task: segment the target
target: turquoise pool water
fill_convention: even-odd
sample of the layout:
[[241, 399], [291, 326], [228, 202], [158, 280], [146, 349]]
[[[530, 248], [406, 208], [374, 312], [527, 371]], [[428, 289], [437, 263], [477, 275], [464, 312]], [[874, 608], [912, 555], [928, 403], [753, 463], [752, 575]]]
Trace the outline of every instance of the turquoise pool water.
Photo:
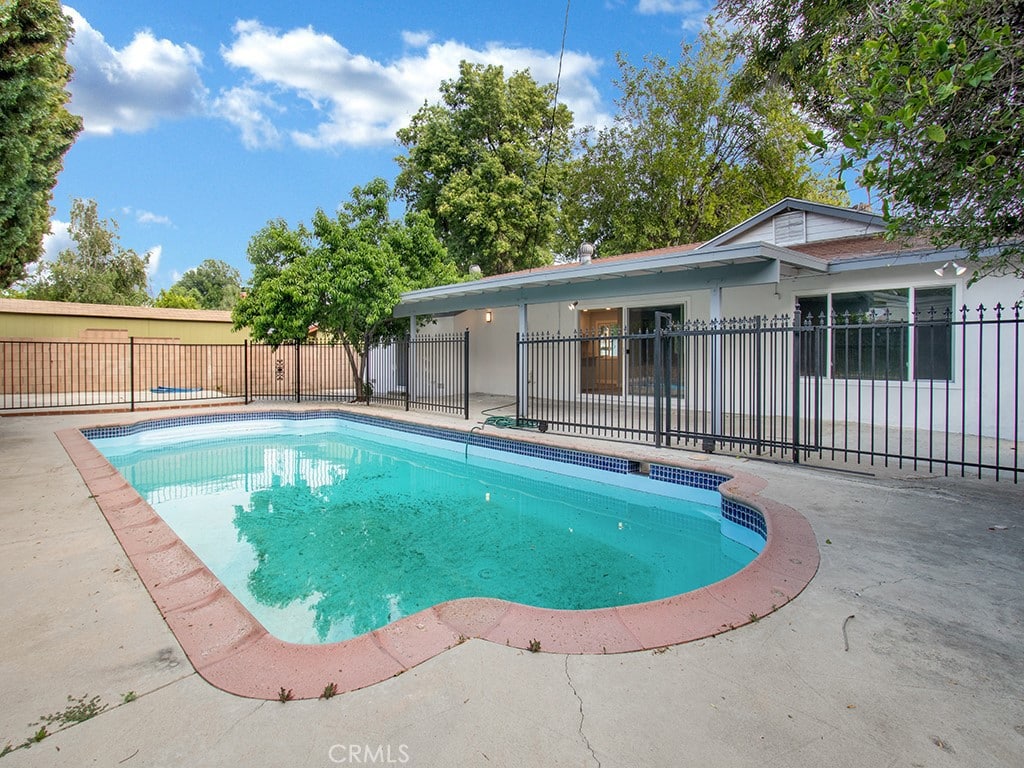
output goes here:
[[755, 558], [757, 543], [748, 530], [722, 519], [718, 504], [686, 500], [694, 491], [673, 484], [550, 462], [328, 418], [301, 422], [239, 422], [150, 430], [126, 437], [92, 439], [98, 448], [247, 609], [277, 638], [296, 643], [327, 643], [354, 637], [441, 602], [464, 597], [493, 597], [546, 608], [567, 609], [599, 608], [647, 601], [686, 592], [731, 575]]

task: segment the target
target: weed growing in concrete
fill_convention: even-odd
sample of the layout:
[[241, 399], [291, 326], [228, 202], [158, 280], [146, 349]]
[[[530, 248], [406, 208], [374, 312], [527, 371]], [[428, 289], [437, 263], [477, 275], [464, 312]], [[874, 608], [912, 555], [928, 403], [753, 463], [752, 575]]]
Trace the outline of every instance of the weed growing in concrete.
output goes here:
[[536, 639], [532, 639], [528, 644], [528, 650], [532, 653], [538, 653], [541, 649], [541, 645], [540, 641]]
[[281, 703], [285, 703], [294, 699], [292, 688], [286, 690], [282, 685], [278, 694], [278, 699]]
[[67, 698], [68, 704], [63, 711], [41, 716], [39, 722], [32, 725], [40, 724], [64, 726], [84, 722], [103, 712], [108, 708], [108, 704], [102, 703], [99, 696], [94, 696], [87, 700], [85, 695], [78, 698], [68, 695]]
[[122, 699], [124, 704], [130, 703], [134, 701], [138, 698], [137, 694], [133, 691], [129, 691], [123, 695]]
[[338, 691], [337, 686], [334, 682], [331, 682], [326, 685], [322, 694], [320, 698], [329, 699], [336, 695]]

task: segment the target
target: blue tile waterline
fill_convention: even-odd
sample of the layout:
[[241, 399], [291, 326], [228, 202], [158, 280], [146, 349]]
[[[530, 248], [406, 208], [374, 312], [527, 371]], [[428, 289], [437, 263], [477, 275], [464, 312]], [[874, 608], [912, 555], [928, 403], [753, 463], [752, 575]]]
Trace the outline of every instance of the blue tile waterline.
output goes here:
[[[335, 419], [387, 430], [392, 430], [457, 445], [458, 450], [476, 447], [509, 455], [502, 459], [507, 461], [511, 456], [530, 458], [621, 475], [618, 481], [632, 487], [638, 487], [626, 479], [631, 476], [643, 481], [647, 479], [704, 492], [690, 495], [690, 499], [703, 503], [720, 503], [722, 518], [737, 527], [722, 531], [759, 553], [767, 538], [767, 526], [763, 515], [759, 510], [731, 499], [721, 497], [717, 488], [730, 479], [728, 475], [673, 466], [650, 463], [649, 476], [642, 476], [640, 461], [570, 449], [541, 445], [514, 439], [412, 423], [342, 411], [315, 410], [298, 412], [294, 411], [270, 410], [270, 411], [196, 415], [145, 420], [129, 424], [83, 428], [81, 433], [89, 440], [134, 436], [148, 431], [224, 423], [282, 420], [301, 421]], [[645, 485], [643, 489], [649, 491], [658, 486]]]

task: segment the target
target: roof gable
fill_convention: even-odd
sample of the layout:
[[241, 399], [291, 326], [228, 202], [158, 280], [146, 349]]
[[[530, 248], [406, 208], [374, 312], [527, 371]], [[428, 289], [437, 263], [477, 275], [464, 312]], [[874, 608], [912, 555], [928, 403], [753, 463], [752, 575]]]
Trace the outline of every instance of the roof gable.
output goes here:
[[761, 242], [790, 247], [820, 241], [852, 237], [861, 237], [885, 231], [885, 223], [880, 215], [861, 210], [790, 198], [786, 198], [701, 245], [699, 251], [717, 247], [754, 242]]

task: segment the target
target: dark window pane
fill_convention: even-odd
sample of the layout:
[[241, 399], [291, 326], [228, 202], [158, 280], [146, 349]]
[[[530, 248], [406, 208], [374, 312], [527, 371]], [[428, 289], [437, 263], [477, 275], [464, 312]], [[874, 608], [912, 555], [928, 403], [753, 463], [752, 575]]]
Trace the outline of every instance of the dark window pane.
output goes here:
[[[800, 333], [800, 349], [799, 354], [800, 374], [806, 376], [824, 376], [826, 372], [826, 349], [827, 337], [824, 331], [808, 331]], [[827, 296], [798, 297], [797, 306], [800, 312], [799, 318], [802, 328], [827, 326], [828, 315]]]
[[[627, 340], [627, 361], [629, 393], [633, 395], [653, 395], [655, 391], [653, 378], [654, 374], [655, 343], [653, 338], [632, 338]], [[653, 334], [656, 327], [656, 313], [665, 313], [670, 316], [672, 329], [681, 325], [684, 319], [682, 305], [664, 307], [632, 308], [628, 310], [628, 329], [630, 334]], [[673, 343], [667, 341], [665, 350], [666, 360], [670, 364], [669, 381], [662, 383], [674, 394], [680, 391], [681, 384], [681, 368], [678, 351], [682, 346], [677, 341]]]
[[909, 289], [890, 289], [886, 290], [833, 294], [833, 374], [834, 378], [889, 380], [908, 380], [908, 362], [908, 311]]
[[952, 380], [952, 335], [953, 291], [952, 287], [942, 287], [915, 290], [915, 305], [914, 364], [915, 378], [919, 380]]

